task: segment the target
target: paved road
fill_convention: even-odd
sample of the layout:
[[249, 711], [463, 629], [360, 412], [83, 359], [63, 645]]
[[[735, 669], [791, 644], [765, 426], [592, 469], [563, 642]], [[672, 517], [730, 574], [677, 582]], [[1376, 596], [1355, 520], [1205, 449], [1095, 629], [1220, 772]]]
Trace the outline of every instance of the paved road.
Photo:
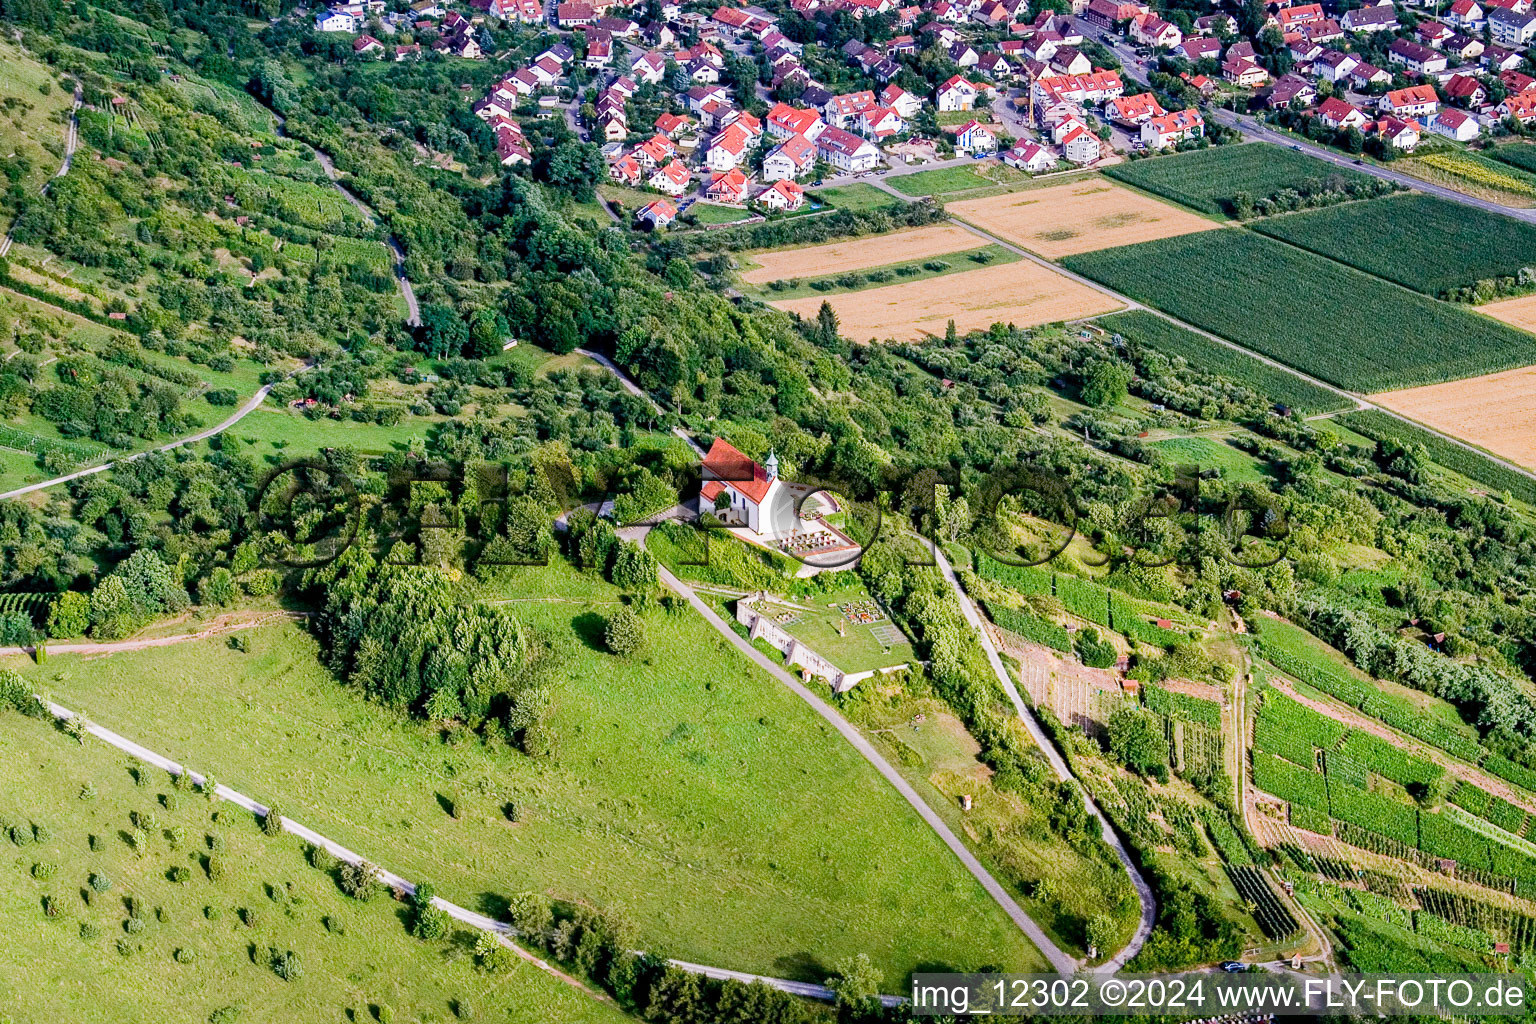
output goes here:
[[[414, 327], [421, 324], [418, 304], [413, 287], [406, 273], [404, 252], [394, 236], [390, 234], [385, 243], [392, 256], [397, 285], [407, 306], [407, 324]], [[369, 224], [378, 225], [379, 219], [374, 211], [356, 195], [341, 183], [333, 161], [325, 152], [301, 140], [297, 140], [311, 150], [332, 184], [359, 212]], [[274, 119], [276, 135], [286, 137], [286, 117], [270, 107], [266, 107]]]
[[[437, 897], [432, 903], [456, 920], [491, 935], [525, 961], [544, 972], [600, 1001], [612, 1003], [608, 996], [595, 990], [514, 942], [516, 931], [511, 925]], [[352, 864], [369, 863], [375, 865], [382, 884], [413, 894], [416, 889], [415, 883], [366, 859], [354, 851], [289, 817], [282, 816], [284, 830], [315, 846], [323, 847], [338, 859]], [[741, 972], [678, 960], [668, 960], [672, 965], [683, 970], [713, 978], [738, 980], [748, 983], [758, 981], [791, 994], [825, 1000], [833, 999], [834, 993], [826, 986]], [[85, 729], [89, 734], [143, 762], [175, 775], [186, 774], [201, 788], [207, 777], [100, 725], [88, 722]], [[217, 784], [217, 796], [264, 818], [271, 808], [223, 784]], [[77, 717], [76, 712], [39, 695], [55, 718], [66, 722]], [[881, 996], [886, 1005], [895, 1005], [904, 1001], [902, 996]]]
[[[1023, 724], [1059, 779], [1066, 782], [1075, 780], [1069, 767], [1021, 697], [986, 628], [985, 622], [966, 592], [942, 550], [935, 545], [933, 551], [938, 568], [953, 590], [965, 619], [978, 634], [992, 669]], [[1155, 896], [1149, 884], [1139, 871], [1122, 841], [1084, 786], [1079, 784], [1086, 808], [1098, 820], [1103, 839], [1115, 852], [1134, 887], [1140, 907], [1138, 924], [1129, 943], [1104, 963], [1093, 969], [1097, 973], [1108, 973], [1119, 969], [1140, 951], [1155, 925], [1156, 917]]]
[[[664, 567], [658, 567], [663, 585], [685, 598], [696, 611], [743, 654], [798, 696], [830, 725], [896, 789], [1047, 959], [1053, 969], [1065, 975], [1075, 974], [1079, 967], [1079, 962], [1057, 946], [955, 834], [947, 824], [854, 726], [800, 681], [769, 659], [743, 638], [687, 585]], [[620, 530], [620, 535], [643, 543], [648, 527]]]
[[[651, 396], [637, 385], [615, 364], [607, 357], [595, 351], [579, 348], [574, 351], [596, 362], [615, 376], [630, 393], [645, 400], [657, 414], [663, 416], [668, 415]], [[680, 439], [701, 459], [707, 454], [681, 426], [672, 428], [672, 433]]]
[[[263, 386], [238, 410], [217, 426], [146, 451], [5, 492], [0, 493], [0, 500], [13, 498], [81, 478], [103, 472], [118, 464], [138, 460], [156, 452], [165, 452], [210, 438], [227, 430], [260, 406], [276, 383]], [[307, 363], [296, 374], [310, 368]]]
[[[70, 120], [66, 131], [65, 150], [61, 165], [55, 175], [43, 184], [40, 191], [46, 194], [54, 179], [66, 175], [72, 166], [73, 157], [78, 145], [78, 112], [83, 102], [83, 88], [77, 80], [74, 90]], [[8, 230], [5, 236], [0, 241], [0, 257], [7, 256], [13, 244], [12, 232]]]

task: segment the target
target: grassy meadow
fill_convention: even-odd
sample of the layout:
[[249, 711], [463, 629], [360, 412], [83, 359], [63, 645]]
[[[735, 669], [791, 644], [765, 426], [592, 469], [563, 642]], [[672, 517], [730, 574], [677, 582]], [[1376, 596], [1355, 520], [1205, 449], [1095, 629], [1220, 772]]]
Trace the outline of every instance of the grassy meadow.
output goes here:
[[508, 894], [530, 889], [628, 914], [647, 948], [696, 961], [789, 977], [820, 978], [838, 957], [866, 951], [894, 986], [919, 965], [1039, 967], [1043, 961], [979, 886], [893, 791], [810, 710], [739, 656], [691, 614], [647, 613], [648, 649], [627, 661], [599, 651], [603, 617], [617, 605], [617, 591], [572, 569], [521, 569], [494, 590], [532, 627], [549, 630], [567, 650], [552, 721], [558, 739], [553, 756], [537, 760], [469, 738], [452, 740], [351, 694], [318, 665], [316, 644], [295, 626], [273, 626], [249, 632], [250, 653], [232, 650], [219, 638], [93, 660], [55, 655], [41, 668], [14, 661], [40, 687], [89, 716], [262, 800], [279, 800], [288, 814], [406, 876], [431, 879], [455, 902], [494, 913]]

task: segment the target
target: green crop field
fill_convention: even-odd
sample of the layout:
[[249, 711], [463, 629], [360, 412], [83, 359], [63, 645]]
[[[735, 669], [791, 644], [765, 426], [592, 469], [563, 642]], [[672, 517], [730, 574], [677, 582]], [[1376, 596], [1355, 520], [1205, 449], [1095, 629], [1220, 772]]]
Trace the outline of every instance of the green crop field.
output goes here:
[[[480, 910], [527, 889], [623, 913], [636, 924], [638, 944], [689, 960], [780, 976], [816, 977], [839, 957], [866, 951], [896, 988], [916, 966], [937, 961], [973, 970], [992, 963], [1029, 971], [1044, 965], [1037, 952], [900, 796], [798, 698], [753, 667], [692, 613], [647, 612], [647, 651], [625, 660], [599, 650], [603, 618], [620, 603], [617, 589], [559, 564], [516, 571], [487, 596], [512, 603], [525, 622], [558, 642], [564, 662], [553, 684], [555, 752], [544, 759], [474, 741], [445, 743], [439, 730], [362, 700], [319, 666], [314, 640], [292, 625], [249, 630], [250, 654], [229, 649], [222, 637], [90, 660], [55, 653], [42, 668], [10, 660], [39, 687], [98, 722], [146, 743], [258, 799], [281, 801], [287, 814], [407, 877], [429, 878], [448, 899]], [[504, 813], [509, 801], [519, 809], [516, 825]]]
[[1213, 340], [1145, 310], [1137, 310], [1101, 318], [1098, 323], [1106, 329], [1168, 355], [1182, 358], [1196, 369], [1221, 376], [1248, 387], [1273, 400], [1307, 414], [1333, 411], [1349, 407], [1348, 399], [1311, 383], [1291, 372], [1268, 364], [1248, 353]]
[[1191, 323], [1342, 387], [1369, 393], [1482, 374], [1529, 364], [1536, 349], [1530, 335], [1253, 232], [1234, 230], [1187, 235], [1065, 257], [1063, 265]]
[[1487, 150], [1486, 154], [1496, 160], [1530, 172], [1536, 173], [1536, 145], [1519, 142], [1502, 145]]
[[1105, 174], [1201, 211], [1214, 214], [1230, 214], [1233, 196], [1241, 192], [1259, 199], [1312, 180], [1347, 182], [1364, 180], [1365, 176], [1355, 171], [1338, 168], [1308, 156], [1266, 143], [1215, 147], [1172, 156], [1133, 161], [1106, 168]]
[[[490, 975], [474, 968], [471, 932], [456, 926], [445, 941], [424, 942], [407, 935], [399, 906], [383, 896], [366, 903], [347, 898], [327, 875], [307, 864], [300, 843], [292, 837], [265, 838], [250, 813], [172, 788], [168, 774], [145, 768], [145, 786], [134, 785], [127, 757], [91, 737], [82, 745], [47, 724], [8, 712], [0, 716], [0, 753], [8, 767], [0, 776], [0, 818], [23, 829], [43, 825], [47, 838], [18, 847], [9, 839], [0, 885], [0, 924], [8, 938], [0, 950], [0, 1019], [85, 1024], [199, 1024], [224, 1007], [235, 1007], [239, 1021], [402, 1021], [449, 1021], [456, 1005], [480, 1019], [517, 1024], [617, 1024], [630, 1018], [519, 960], [508, 974]], [[253, 959], [256, 947], [296, 953], [303, 975], [287, 982]], [[153, 812], [159, 821], [140, 855], [128, 846], [132, 815]], [[218, 881], [210, 879], [211, 836], [220, 844]], [[94, 875], [109, 886], [99, 893], [89, 881]], [[43, 899], [52, 901], [57, 916], [46, 917]], [[169, 876], [179, 869], [188, 875], [178, 883]]]
[[892, 284], [912, 283], [936, 277], [1020, 261], [1024, 257], [1001, 245], [991, 244], [934, 257], [929, 257], [815, 278], [793, 278], [760, 285], [742, 285], [742, 291], [766, 301], [777, 301], [818, 295], [843, 293]]
[[1421, 194], [1388, 197], [1264, 219], [1253, 226], [1259, 231], [1426, 294], [1442, 295], [1484, 279], [1516, 275], [1522, 267], [1536, 266], [1536, 226], [1497, 214]]

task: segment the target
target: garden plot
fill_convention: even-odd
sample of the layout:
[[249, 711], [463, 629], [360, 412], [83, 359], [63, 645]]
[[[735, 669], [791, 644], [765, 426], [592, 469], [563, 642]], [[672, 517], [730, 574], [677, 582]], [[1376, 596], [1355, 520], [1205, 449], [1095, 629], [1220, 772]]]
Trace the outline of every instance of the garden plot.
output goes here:
[[1422, 423], [1472, 443], [1527, 467], [1536, 468], [1536, 365], [1487, 375], [1375, 395], [1373, 401]]
[[1097, 177], [1061, 185], [950, 203], [949, 212], [988, 231], [1049, 258], [1214, 229], [1220, 224]]
[[743, 283], [758, 284], [797, 277], [812, 278], [888, 265], [979, 248], [987, 243], [959, 226], [942, 224], [881, 235], [866, 236], [813, 247], [754, 253], [747, 256], [755, 266], [741, 275]]
[[915, 282], [824, 297], [819, 296], [773, 303], [776, 307], [809, 318], [815, 317], [823, 302], [829, 302], [837, 314], [843, 335], [856, 340], [916, 341], [944, 334], [951, 319], [960, 333], [986, 328], [998, 322], [1029, 326], [1092, 316], [1122, 308], [1119, 301], [1034, 263], [1025, 261], [949, 275], [941, 289], [930, 282]]

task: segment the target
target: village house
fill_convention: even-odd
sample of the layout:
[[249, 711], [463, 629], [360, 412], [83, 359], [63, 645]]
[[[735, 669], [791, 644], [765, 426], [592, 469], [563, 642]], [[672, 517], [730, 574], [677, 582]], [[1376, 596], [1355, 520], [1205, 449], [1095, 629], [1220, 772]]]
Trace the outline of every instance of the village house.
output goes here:
[[1360, 61], [1349, 71], [1349, 81], [1352, 86], [1358, 89], [1365, 89], [1378, 84], [1389, 84], [1393, 77], [1386, 71], [1364, 61]]
[[663, 113], [657, 117], [653, 125], [656, 132], [674, 140], [685, 134], [691, 134], [696, 128], [696, 122], [687, 116], [669, 113]]
[[360, 14], [355, 14], [343, 9], [329, 8], [316, 13], [314, 22], [316, 31], [323, 32], [355, 32], [361, 25], [364, 19]]
[[766, 155], [763, 164], [763, 176], [766, 181], [803, 178], [813, 169], [816, 156], [815, 144], [803, 136], [796, 135], [785, 140]]
[[898, 86], [891, 84], [882, 89], [878, 97], [880, 104], [894, 110], [902, 119], [911, 119], [921, 111], [923, 104], [921, 97]]
[[1147, 13], [1136, 16], [1131, 22], [1130, 35], [1134, 40], [1142, 45], [1154, 48], [1170, 48], [1178, 46], [1183, 37], [1179, 29], [1171, 23], [1153, 14]]
[[792, 211], [800, 208], [806, 199], [804, 189], [793, 181], [786, 178], [778, 181], [755, 196], [755, 201], [771, 210]]
[[1401, 65], [1414, 74], [1433, 74], [1445, 70], [1448, 65], [1448, 59], [1446, 55], [1421, 44], [1405, 39], [1397, 39], [1388, 49], [1389, 61]]
[[636, 213], [635, 218], [638, 223], [652, 230], [661, 229], [671, 224], [677, 217], [677, 207], [666, 199], [657, 199], [640, 208]]
[[1252, 58], [1240, 57], [1227, 60], [1222, 67], [1223, 78], [1239, 87], [1252, 88], [1263, 84], [1269, 77], [1267, 71]]
[[1074, 47], [1062, 45], [1055, 50], [1048, 63], [1049, 69], [1057, 75], [1084, 75], [1090, 73], [1093, 69], [1092, 63], [1087, 56]]
[[1446, 17], [1454, 24], [1465, 32], [1480, 32], [1484, 26], [1486, 18], [1484, 8], [1475, 0], [1454, 0], [1446, 12]]
[[1005, 165], [1034, 174], [1048, 172], [1056, 166], [1057, 159], [1050, 151], [1035, 143], [1022, 142], [1002, 155], [1002, 161]]
[[960, 126], [956, 132], [955, 145], [957, 149], [975, 154], [992, 153], [997, 149], [997, 137], [989, 128], [978, 121], [972, 120]]
[[782, 140], [798, 135], [813, 140], [826, 126], [820, 115], [815, 111], [797, 108], [781, 102], [774, 105], [769, 111], [764, 122], [767, 134], [772, 138]]
[[1110, 99], [1124, 95], [1124, 86], [1117, 71], [1100, 70], [1084, 75], [1064, 75], [1039, 78], [1033, 82], [1032, 88], [1037, 106], [1044, 106], [1064, 100], [1081, 104], [1101, 104]]
[[1386, 144], [1395, 149], [1410, 151], [1418, 144], [1422, 136], [1422, 126], [1414, 119], [1405, 120], [1389, 116], [1381, 119], [1377, 127], [1378, 135]]
[[856, 125], [859, 134], [878, 142], [900, 134], [905, 128], [904, 120], [893, 108], [872, 106], [860, 111]]
[[1398, 24], [1396, 9], [1390, 4], [1363, 7], [1345, 12], [1341, 19], [1341, 25], [1346, 31], [1358, 34], [1368, 34], [1395, 29]]
[[1502, 71], [1512, 70], [1521, 66], [1524, 60], [1521, 54], [1504, 46], [1496, 44], [1490, 44], [1485, 46], [1483, 53], [1479, 56], [1479, 63], [1490, 72], [1496, 73]]
[[818, 153], [825, 161], [843, 173], [857, 173], [875, 168], [879, 160], [879, 151], [872, 143], [842, 129], [827, 127], [815, 141]]
[[1204, 121], [1198, 112], [1192, 109], [1172, 112], [1152, 117], [1141, 125], [1141, 141], [1149, 150], [1159, 150], [1188, 139], [1201, 137], [1204, 133]]
[[714, 174], [706, 187], [705, 194], [708, 199], [717, 202], [736, 204], [745, 201], [747, 189], [747, 180], [741, 169], [733, 169], [725, 172]]
[[384, 47], [380, 41], [372, 36], [364, 34], [353, 41], [353, 47], [354, 55], [364, 55], [376, 58], [382, 55]]
[[637, 57], [631, 66], [631, 73], [637, 81], [649, 84], [660, 84], [664, 78], [666, 63], [666, 57], [658, 51], [649, 51]]
[[1287, 107], [1294, 103], [1310, 107], [1317, 99], [1317, 89], [1309, 80], [1294, 73], [1287, 73], [1279, 78], [1270, 86], [1259, 93], [1259, 100], [1266, 106], [1273, 109]]
[[631, 154], [639, 163], [643, 170], [649, 171], [661, 166], [677, 155], [677, 150], [670, 139], [658, 134], [636, 148]]
[[936, 107], [939, 112], [961, 111], [973, 109], [978, 93], [977, 87], [959, 75], [955, 75], [939, 86], [936, 95]]
[[1222, 50], [1222, 45], [1219, 39], [1211, 37], [1191, 37], [1184, 40], [1175, 50], [1176, 55], [1192, 62], [1206, 59], [1219, 60]]
[[1459, 142], [1467, 142], [1477, 137], [1480, 133], [1480, 126], [1475, 118], [1465, 111], [1450, 107], [1442, 107], [1427, 124], [1427, 128], [1435, 133]]
[[1453, 76], [1442, 85], [1442, 91], [1447, 98], [1468, 107], [1480, 107], [1487, 102], [1488, 94], [1486, 87], [1475, 77], [1469, 74], [1458, 74]]
[[1523, 92], [1508, 94], [1496, 109], [1501, 118], [1512, 118], [1522, 124], [1527, 124], [1536, 119], [1536, 92]]
[[575, 2], [559, 3], [556, 8], [556, 24], [561, 28], [573, 28], [589, 25], [595, 22], [597, 14], [594, 8], [591, 4], [575, 0]]
[[1347, 79], [1348, 75], [1359, 63], [1358, 58], [1351, 54], [1334, 50], [1327, 50], [1316, 58], [1313, 63], [1313, 71], [1320, 79], [1335, 84]]
[[1105, 102], [1104, 107], [1105, 116], [1114, 123], [1127, 127], [1138, 127], [1154, 116], [1159, 116], [1168, 112], [1161, 106], [1154, 93], [1148, 92], [1139, 95], [1116, 97]]
[[688, 190], [691, 180], [691, 175], [686, 165], [676, 158], [656, 170], [647, 181], [650, 186], [671, 196], [679, 196]]
[[636, 186], [641, 182], [643, 173], [639, 163], [632, 154], [622, 156], [611, 164], [609, 170], [610, 178], [621, 185]]
[[835, 95], [822, 108], [824, 118], [830, 126], [845, 129], [852, 127], [859, 113], [865, 109], [875, 105], [874, 91], [865, 90], [857, 92]]
[[1400, 119], [1424, 117], [1432, 116], [1438, 108], [1438, 96], [1434, 87], [1429, 85], [1418, 85], [1388, 92], [1379, 99], [1379, 109]]
[[1441, 22], [1435, 21], [1421, 21], [1416, 27], [1414, 33], [1416, 41], [1424, 45], [1439, 48], [1454, 34], [1453, 29]]
[[1368, 120], [1362, 112], [1351, 104], [1334, 95], [1326, 99], [1317, 107], [1316, 114], [1322, 122], [1335, 130], [1349, 128], [1362, 129]]
[[1283, 35], [1298, 31], [1306, 26], [1322, 22], [1327, 18], [1321, 4], [1309, 3], [1279, 8], [1270, 19], [1280, 28]]
[[1496, 8], [1487, 15], [1487, 27], [1493, 42], [1505, 46], [1516, 48], [1525, 47], [1536, 33], [1536, 17], [1528, 13], [1520, 13], [1508, 8]]
[[1104, 150], [1100, 141], [1086, 126], [1078, 122], [1060, 136], [1058, 142], [1066, 159], [1073, 164], [1086, 165], [1099, 159]]

